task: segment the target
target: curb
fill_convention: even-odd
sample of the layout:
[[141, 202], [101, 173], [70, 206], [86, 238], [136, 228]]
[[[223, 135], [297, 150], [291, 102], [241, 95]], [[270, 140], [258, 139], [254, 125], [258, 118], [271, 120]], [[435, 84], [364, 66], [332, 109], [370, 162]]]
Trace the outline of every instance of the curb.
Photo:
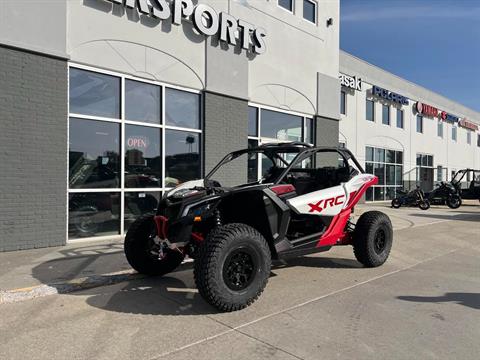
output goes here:
[[74, 279], [67, 282], [47, 284], [10, 290], [0, 290], [0, 305], [10, 303], [20, 302], [46, 296], [58, 294], [66, 294], [78, 291], [102, 286], [111, 285], [130, 280], [145, 278], [145, 275], [139, 274], [131, 270], [99, 275], [94, 275], [87, 277]]

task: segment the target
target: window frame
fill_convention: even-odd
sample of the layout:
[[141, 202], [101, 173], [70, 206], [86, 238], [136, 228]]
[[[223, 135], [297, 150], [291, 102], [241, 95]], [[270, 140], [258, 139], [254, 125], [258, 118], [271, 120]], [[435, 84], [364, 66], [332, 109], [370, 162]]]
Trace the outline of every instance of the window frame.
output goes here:
[[[302, 19], [310, 24], [312, 24], [316, 26], [318, 23], [318, 5], [317, 1], [313, 0], [303, 0], [302, 3]], [[308, 2], [314, 5], [314, 21], [312, 21], [308, 19], [305, 18], [304, 7], [304, 3], [307, 2]], [[294, 1], [296, 0], [292, 0], [293, 4], [292, 6], [294, 7]]]
[[[202, 150], [204, 138], [203, 133], [204, 114], [203, 107], [203, 94], [201, 90], [197, 90], [153, 80], [143, 78], [110, 70], [106, 70], [74, 62], [68, 62], [67, 77], [69, 80], [70, 74], [70, 69], [72, 68], [118, 77], [120, 80], [120, 119], [74, 113], [70, 113], [70, 90], [68, 86], [67, 101], [67, 145], [70, 141], [70, 118], [102, 121], [112, 123], [116, 123], [120, 125], [120, 133], [119, 142], [121, 167], [120, 168], [120, 186], [115, 188], [102, 188], [70, 189], [69, 184], [69, 146], [67, 146], [67, 180], [66, 178], [67, 187], [66, 198], [68, 207], [69, 201], [69, 196], [78, 193], [116, 193], [120, 195], [120, 226], [118, 234], [112, 235], [107, 235], [93, 236], [82, 238], [69, 238], [69, 228], [68, 223], [69, 219], [68, 208], [67, 209], [67, 224], [66, 235], [67, 243], [74, 243], [78, 241], [100, 240], [107, 239], [115, 239], [125, 235], [125, 193], [160, 193], [160, 197], [164, 193], [173, 188], [165, 186], [166, 170], [166, 163], [165, 159], [166, 149], [166, 130], [175, 130], [199, 134], [200, 140], [199, 146], [200, 160], [200, 168], [201, 176], [204, 176], [204, 154]], [[125, 153], [126, 129], [127, 125], [141, 126], [159, 130], [161, 131], [160, 141], [161, 139], [160, 150], [162, 161], [162, 165], [161, 169], [162, 173], [161, 186], [157, 187], [131, 188], [125, 186]], [[160, 123], [157, 124], [140, 121], [126, 120], [126, 95], [125, 91], [126, 87], [126, 80], [131, 80], [161, 87], [160, 107]], [[166, 112], [165, 95], [168, 88], [195, 94], [199, 96], [199, 128], [197, 129], [166, 125], [165, 110]]]

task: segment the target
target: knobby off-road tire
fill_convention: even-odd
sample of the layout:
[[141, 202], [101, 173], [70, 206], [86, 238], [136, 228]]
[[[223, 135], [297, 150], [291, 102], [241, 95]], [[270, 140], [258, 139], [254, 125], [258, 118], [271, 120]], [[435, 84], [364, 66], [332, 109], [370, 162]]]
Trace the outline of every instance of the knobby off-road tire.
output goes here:
[[460, 207], [462, 203], [462, 201], [461, 197], [457, 195], [452, 195], [454, 196], [449, 196], [446, 201], [447, 206], [452, 209], [456, 209]]
[[151, 275], [163, 275], [172, 271], [180, 265], [184, 257], [179, 251], [173, 250], [167, 250], [164, 258], [160, 260], [156, 251], [156, 246], [153, 240], [155, 236], [155, 224], [152, 216], [145, 216], [136, 220], [130, 227], [125, 238], [124, 247], [124, 251], [127, 259], [132, 268], [142, 274]]
[[393, 231], [391, 221], [387, 215], [378, 211], [370, 211], [361, 215], [355, 227], [353, 243], [354, 252], [356, 259], [366, 267], [376, 267], [382, 265], [388, 258], [393, 242]]
[[255, 229], [244, 224], [232, 223], [215, 228], [207, 237], [204, 243], [200, 248], [194, 266], [194, 275], [196, 284], [200, 294], [210, 304], [222, 311], [234, 311], [247, 307], [257, 299], [263, 291], [268, 281], [271, 267], [271, 255], [269, 247], [263, 236]]

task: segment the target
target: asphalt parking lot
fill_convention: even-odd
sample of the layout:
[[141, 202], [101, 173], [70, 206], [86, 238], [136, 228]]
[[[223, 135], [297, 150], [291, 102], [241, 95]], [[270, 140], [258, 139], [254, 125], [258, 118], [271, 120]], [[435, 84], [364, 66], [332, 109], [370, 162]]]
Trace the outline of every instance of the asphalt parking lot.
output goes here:
[[[393, 249], [389, 260], [383, 267], [365, 270], [356, 262], [350, 247], [338, 247], [329, 252], [295, 259], [274, 265], [268, 286], [259, 300], [247, 309], [232, 313], [220, 313], [205, 303], [195, 289], [192, 272], [189, 265], [163, 278], [136, 279], [68, 294], [47, 296], [27, 301], [0, 305], [0, 358], [13, 359], [247, 359], [477, 359], [480, 352], [480, 235], [480, 206], [472, 203], [455, 210], [437, 207], [424, 212], [410, 208], [394, 209], [379, 207], [390, 215], [395, 228]], [[373, 207], [360, 206], [356, 211], [361, 212]]]

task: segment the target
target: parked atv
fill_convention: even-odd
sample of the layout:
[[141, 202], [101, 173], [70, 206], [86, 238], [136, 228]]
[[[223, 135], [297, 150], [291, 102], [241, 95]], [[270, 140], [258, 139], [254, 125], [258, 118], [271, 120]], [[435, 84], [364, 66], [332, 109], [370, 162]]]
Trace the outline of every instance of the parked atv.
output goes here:
[[397, 190], [397, 196], [391, 202], [391, 206], [394, 208], [399, 208], [402, 206], [418, 207], [422, 210], [428, 210], [430, 207], [430, 202], [425, 196], [424, 192], [417, 186], [416, 188], [410, 191], [401, 190]]
[[433, 205], [447, 205], [449, 208], [456, 209], [460, 207], [462, 203], [462, 200], [457, 189], [451, 183], [443, 182], [437, 185], [437, 188], [430, 192], [425, 195], [429, 202]]
[[[462, 199], [476, 200], [480, 200], [480, 170], [476, 170], [467, 168], [457, 171], [450, 183], [456, 188]], [[467, 176], [467, 181], [463, 183], [463, 179]]]
[[[352, 221], [352, 211], [367, 189], [378, 182], [377, 176], [366, 174], [349, 150], [337, 148], [314, 147], [301, 143], [282, 143], [241, 150], [228, 154], [204, 179], [185, 183], [166, 193], [160, 202], [156, 215], [140, 218], [130, 227], [125, 240], [125, 254], [132, 267], [142, 274], [162, 275], [173, 271], [187, 255], [194, 260], [194, 278], [200, 294], [212, 305], [223, 311], [239, 310], [253, 303], [263, 291], [269, 278], [272, 260], [330, 250], [331, 246], [351, 245], [358, 261], [367, 267], [378, 267], [388, 259], [393, 239], [392, 225], [387, 215], [377, 211], [369, 211], [361, 215], [355, 225]], [[247, 184], [247, 167], [254, 163], [248, 159], [257, 159], [264, 178]], [[224, 180], [223, 186], [218, 182], [219, 178]]]

